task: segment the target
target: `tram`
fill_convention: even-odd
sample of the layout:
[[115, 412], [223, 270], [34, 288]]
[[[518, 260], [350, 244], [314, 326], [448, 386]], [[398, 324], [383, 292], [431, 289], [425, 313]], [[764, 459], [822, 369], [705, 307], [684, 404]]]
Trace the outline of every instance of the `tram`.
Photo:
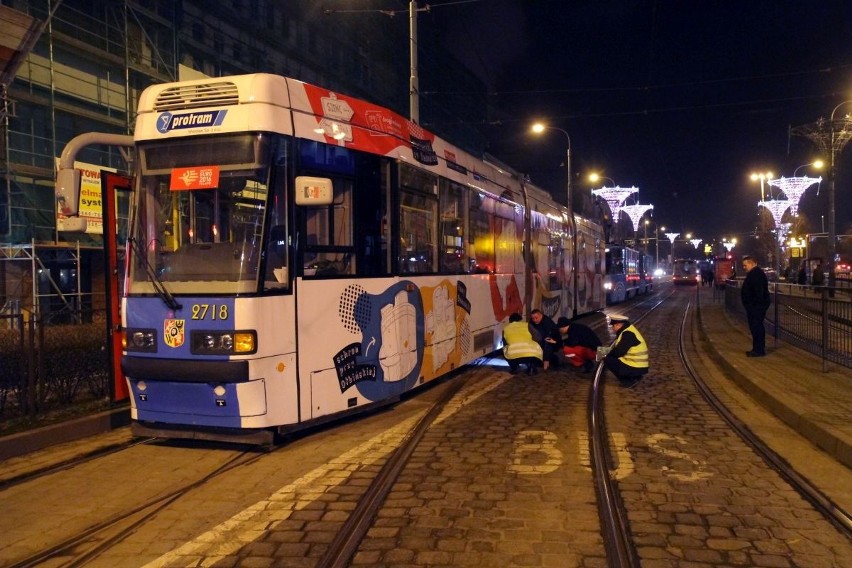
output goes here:
[[697, 261], [692, 259], [680, 259], [674, 261], [672, 267], [672, 282], [675, 284], [697, 285], [699, 281], [699, 266]]
[[606, 249], [605, 262], [604, 288], [608, 304], [615, 304], [623, 302], [628, 299], [649, 292], [653, 286], [653, 278], [648, 269], [650, 265], [650, 257], [624, 245], [616, 244], [608, 244]]
[[572, 218], [545, 192], [502, 165], [474, 157], [386, 108], [292, 79], [266, 73], [154, 85], [141, 94], [135, 130], [136, 164], [126, 285], [121, 312], [127, 340], [122, 362], [131, 395], [132, 430], [135, 434], [270, 443], [275, 436], [397, 400], [399, 396], [501, 347], [501, 327], [511, 313], [538, 307], [555, 319], [603, 309], [603, 230], [588, 219]]

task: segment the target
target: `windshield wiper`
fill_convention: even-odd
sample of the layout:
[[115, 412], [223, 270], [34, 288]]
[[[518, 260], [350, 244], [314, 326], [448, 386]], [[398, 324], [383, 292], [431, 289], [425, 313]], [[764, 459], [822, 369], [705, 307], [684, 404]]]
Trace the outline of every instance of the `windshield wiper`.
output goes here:
[[144, 264], [146, 273], [153, 286], [156, 293], [165, 304], [171, 309], [176, 311], [183, 307], [166, 288], [164, 284], [157, 274], [155, 269], [148, 260], [147, 256], [147, 252], [140, 242], [132, 236], [127, 239], [134, 251]]

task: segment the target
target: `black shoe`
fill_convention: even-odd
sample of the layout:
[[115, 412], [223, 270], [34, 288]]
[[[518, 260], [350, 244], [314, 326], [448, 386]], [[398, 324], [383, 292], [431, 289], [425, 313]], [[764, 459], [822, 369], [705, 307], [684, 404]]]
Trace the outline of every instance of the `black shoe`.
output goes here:
[[749, 351], [745, 353], [747, 357], [762, 357], [767, 356], [765, 352], [762, 353], [753, 351]]

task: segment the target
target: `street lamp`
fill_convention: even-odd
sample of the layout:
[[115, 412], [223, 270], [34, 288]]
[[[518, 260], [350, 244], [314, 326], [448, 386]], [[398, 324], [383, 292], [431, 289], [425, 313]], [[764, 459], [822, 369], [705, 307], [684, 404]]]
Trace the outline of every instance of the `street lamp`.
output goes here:
[[564, 134], [567, 140], [566, 157], [566, 174], [567, 178], [566, 185], [568, 214], [573, 217], [572, 197], [571, 186], [571, 141], [570, 136], [567, 131], [561, 128], [546, 125], [542, 123], [535, 123], [532, 127], [532, 131], [537, 134], [541, 134], [546, 130], [553, 130], [558, 131]]
[[593, 183], [596, 183], [601, 180], [607, 180], [611, 182], [613, 186], [618, 185], [610, 177], [602, 176], [595, 172], [593, 172], [588, 175], [588, 180]]
[[761, 193], [761, 201], [765, 200], [764, 182], [774, 177], [771, 171], [766, 172], [758, 172], [750, 174], [750, 179], [753, 181], [760, 181]]
[[818, 159], [813, 162], [798, 166], [794, 171], [794, 173], [792, 177], [796, 177], [797, 172], [802, 168], [812, 166], [816, 169], [821, 169], [824, 165], [824, 161]]
[[[750, 175], [750, 179], [753, 181], [759, 181], [761, 190], [761, 202], [765, 201], [765, 194], [764, 185], [767, 180], [773, 179], [774, 175], [770, 170], [766, 172], [755, 172]], [[762, 230], [765, 231], [766, 229], [765, 220], [761, 216], [761, 220]]]

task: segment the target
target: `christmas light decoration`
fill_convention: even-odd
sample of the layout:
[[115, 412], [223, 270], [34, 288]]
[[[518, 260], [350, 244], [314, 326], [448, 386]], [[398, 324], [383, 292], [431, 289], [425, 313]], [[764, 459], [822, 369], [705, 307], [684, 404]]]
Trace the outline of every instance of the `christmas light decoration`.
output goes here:
[[792, 215], [797, 215], [799, 201], [808, 188], [813, 185], [821, 182], [823, 178], [799, 177], [793, 177], [787, 178], [783, 177], [769, 180], [770, 186], [778, 187], [790, 201], [790, 210]]
[[702, 241], [702, 239], [694, 238], [695, 239], [690, 239], [689, 241], [692, 245], [694, 248], [698, 248]]
[[835, 113], [844, 105], [849, 104], [852, 100], [846, 100], [835, 106], [828, 120], [821, 118], [814, 123], [807, 124], [791, 128], [790, 135], [807, 137], [818, 146], [822, 155], [828, 156], [828, 172], [829, 172], [827, 197], [828, 245], [828, 287], [834, 287], [836, 275], [835, 268], [836, 244], [836, 223], [835, 200], [838, 157], [848, 143], [852, 138], [852, 118], [848, 114], [841, 118], [835, 119]]
[[780, 226], [782, 218], [787, 209], [791, 207], [791, 200], [772, 200], [770, 201], [759, 201], [757, 205], [767, 209], [771, 214], [775, 222], [776, 227]]
[[665, 233], [666, 236], [670, 241], [672, 245], [674, 244], [675, 240], [680, 234], [681, 233]]
[[634, 205], [621, 206], [621, 211], [626, 213], [631, 220], [634, 229], [634, 233], [638, 230], [639, 222], [646, 211], [653, 210], [653, 205], [634, 204]]
[[622, 203], [631, 195], [639, 191], [639, 187], [633, 187], [623, 188], [619, 186], [613, 187], [604, 187], [592, 190], [592, 194], [605, 200], [609, 206], [612, 213], [612, 219], [613, 223], [617, 223], [619, 219]]

